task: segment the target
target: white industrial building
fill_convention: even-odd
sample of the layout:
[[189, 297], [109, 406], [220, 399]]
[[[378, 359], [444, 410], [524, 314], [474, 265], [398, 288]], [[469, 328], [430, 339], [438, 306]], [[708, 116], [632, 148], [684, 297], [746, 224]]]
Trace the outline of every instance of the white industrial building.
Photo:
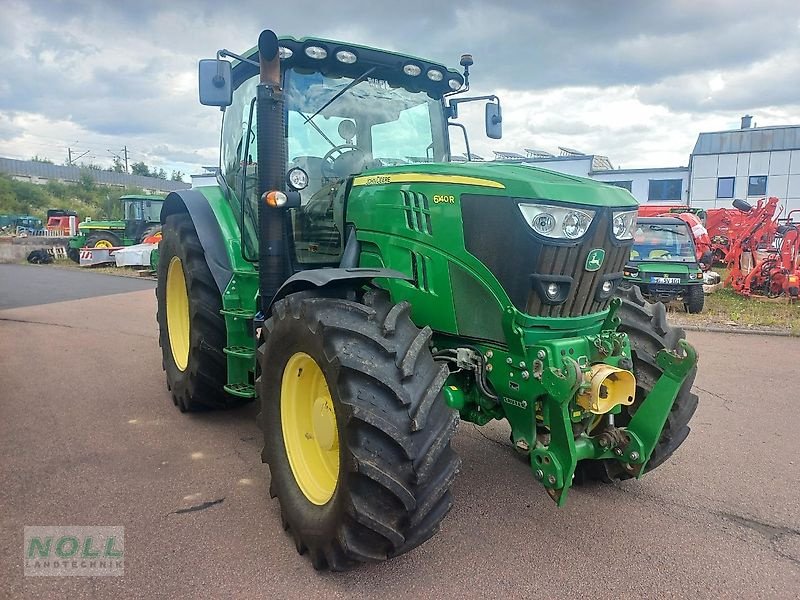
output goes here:
[[607, 156], [592, 154], [585, 154], [569, 148], [559, 147], [560, 155], [556, 156], [545, 151], [526, 149], [526, 155], [510, 152], [496, 152], [495, 160], [539, 167], [567, 174], [591, 178], [627, 189], [641, 203], [649, 202], [684, 204], [689, 200], [689, 167], [671, 167], [636, 169], [615, 169]]
[[702, 208], [730, 207], [734, 198], [755, 200], [765, 196], [775, 196], [781, 199], [784, 210], [800, 209], [800, 126], [751, 127], [751, 116], [742, 117], [741, 128], [727, 131], [700, 133], [689, 159], [689, 166], [640, 169], [614, 169], [607, 156], [588, 154], [560, 146], [558, 156], [542, 150], [525, 150], [525, 155], [511, 152], [496, 152], [495, 160], [539, 167], [567, 174], [591, 178], [628, 189], [639, 202], [687, 204]]
[[750, 116], [742, 118], [742, 128], [737, 130], [705, 133], [700, 133], [690, 159], [690, 172], [689, 201], [692, 206], [705, 208], [728, 207], [734, 198], [755, 200], [765, 196], [774, 196], [780, 198], [786, 210], [800, 208], [800, 126], [750, 127]]

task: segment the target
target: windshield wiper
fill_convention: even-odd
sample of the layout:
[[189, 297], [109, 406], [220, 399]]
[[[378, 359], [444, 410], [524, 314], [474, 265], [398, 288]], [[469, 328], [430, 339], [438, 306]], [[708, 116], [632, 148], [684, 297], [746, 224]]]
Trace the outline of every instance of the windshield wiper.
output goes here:
[[648, 225], [649, 229], [653, 231], [659, 231], [663, 232], [672, 233], [685, 237], [688, 235], [684, 232], [676, 229], [667, 228], [659, 225]]
[[304, 124], [310, 121], [344, 94], [365, 79], [368, 75], [374, 71], [376, 67], [372, 67], [366, 71], [360, 76], [349, 84], [335, 95], [312, 115], [305, 120]]
[[[317, 124], [310, 120], [309, 116], [304, 123], [310, 123], [313, 128], [334, 148], [338, 147], [319, 127]], [[300, 111], [297, 112], [304, 117], [306, 116]]]

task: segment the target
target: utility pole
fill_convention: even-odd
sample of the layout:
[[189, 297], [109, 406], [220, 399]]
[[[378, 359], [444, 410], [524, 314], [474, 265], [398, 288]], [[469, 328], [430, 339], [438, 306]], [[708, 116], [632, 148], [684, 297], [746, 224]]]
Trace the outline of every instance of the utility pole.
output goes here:
[[126, 174], [129, 172], [128, 167], [128, 150], [126, 144], [121, 151], [123, 153], [123, 157], [107, 148], [107, 152], [116, 160], [122, 162], [124, 157], [124, 169]]
[[68, 166], [73, 166], [73, 162], [76, 161], [89, 153], [89, 150], [86, 151], [74, 158], [73, 160], [72, 156], [72, 152], [71, 147], [68, 147]]

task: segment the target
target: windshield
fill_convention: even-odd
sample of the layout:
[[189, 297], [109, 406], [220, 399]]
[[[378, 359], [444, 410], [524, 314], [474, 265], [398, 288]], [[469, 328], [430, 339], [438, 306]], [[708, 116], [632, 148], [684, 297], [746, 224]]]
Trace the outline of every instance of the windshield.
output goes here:
[[640, 224], [639, 224], [635, 233], [631, 256], [631, 261], [651, 261], [692, 262], [696, 260], [694, 247], [687, 227], [683, 225]]
[[143, 220], [142, 201], [127, 201], [125, 204], [125, 220]]
[[360, 78], [330, 77], [317, 72], [307, 73], [291, 69], [285, 73], [285, 91], [288, 131], [288, 170], [299, 166], [308, 174], [309, 184], [301, 193], [304, 205], [318, 191], [329, 184], [368, 169], [391, 165], [446, 161], [447, 152], [442, 102], [423, 92], [411, 92], [390, 82], [364, 75]]

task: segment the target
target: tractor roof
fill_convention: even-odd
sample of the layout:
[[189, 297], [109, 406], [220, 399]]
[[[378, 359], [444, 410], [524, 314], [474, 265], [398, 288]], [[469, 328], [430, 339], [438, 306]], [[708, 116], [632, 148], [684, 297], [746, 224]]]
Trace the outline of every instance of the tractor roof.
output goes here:
[[[279, 42], [282, 68], [298, 67], [338, 76], [359, 77], [368, 69], [374, 69], [369, 78], [391, 81], [413, 91], [425, 90], [438, 96], [453, 90], [449, 81], [454, 80], [453, 86], [463, 84], [462, 74], [441, 64], [418, 57], [356, 44], [321, 38], [304, 37], [297, 39], [290, 37], [280, 37]], [[233, 60], [233, 81], [234, 87], [258, 73], [258, 67], [246, 62]], [[306, 53], [306, 49], [313, 46], [323, 47], [328, 55], [322, 59], [309, 58]], [[357, 61], [350, 63], [344, 63], [337, 59], [336, 54], [342, 51], [347, 51], [355, 55]], [[243, 53], [244, 57], [254, 61], [258, 60], [257, 46]], [[403, 69], [410, 64], [419, 68], [419, 74], [415, 76], [408, 75]], [[431, 80], [427, 74], [432, 71], [438, 71], [442, 76], [440, 81]]]

